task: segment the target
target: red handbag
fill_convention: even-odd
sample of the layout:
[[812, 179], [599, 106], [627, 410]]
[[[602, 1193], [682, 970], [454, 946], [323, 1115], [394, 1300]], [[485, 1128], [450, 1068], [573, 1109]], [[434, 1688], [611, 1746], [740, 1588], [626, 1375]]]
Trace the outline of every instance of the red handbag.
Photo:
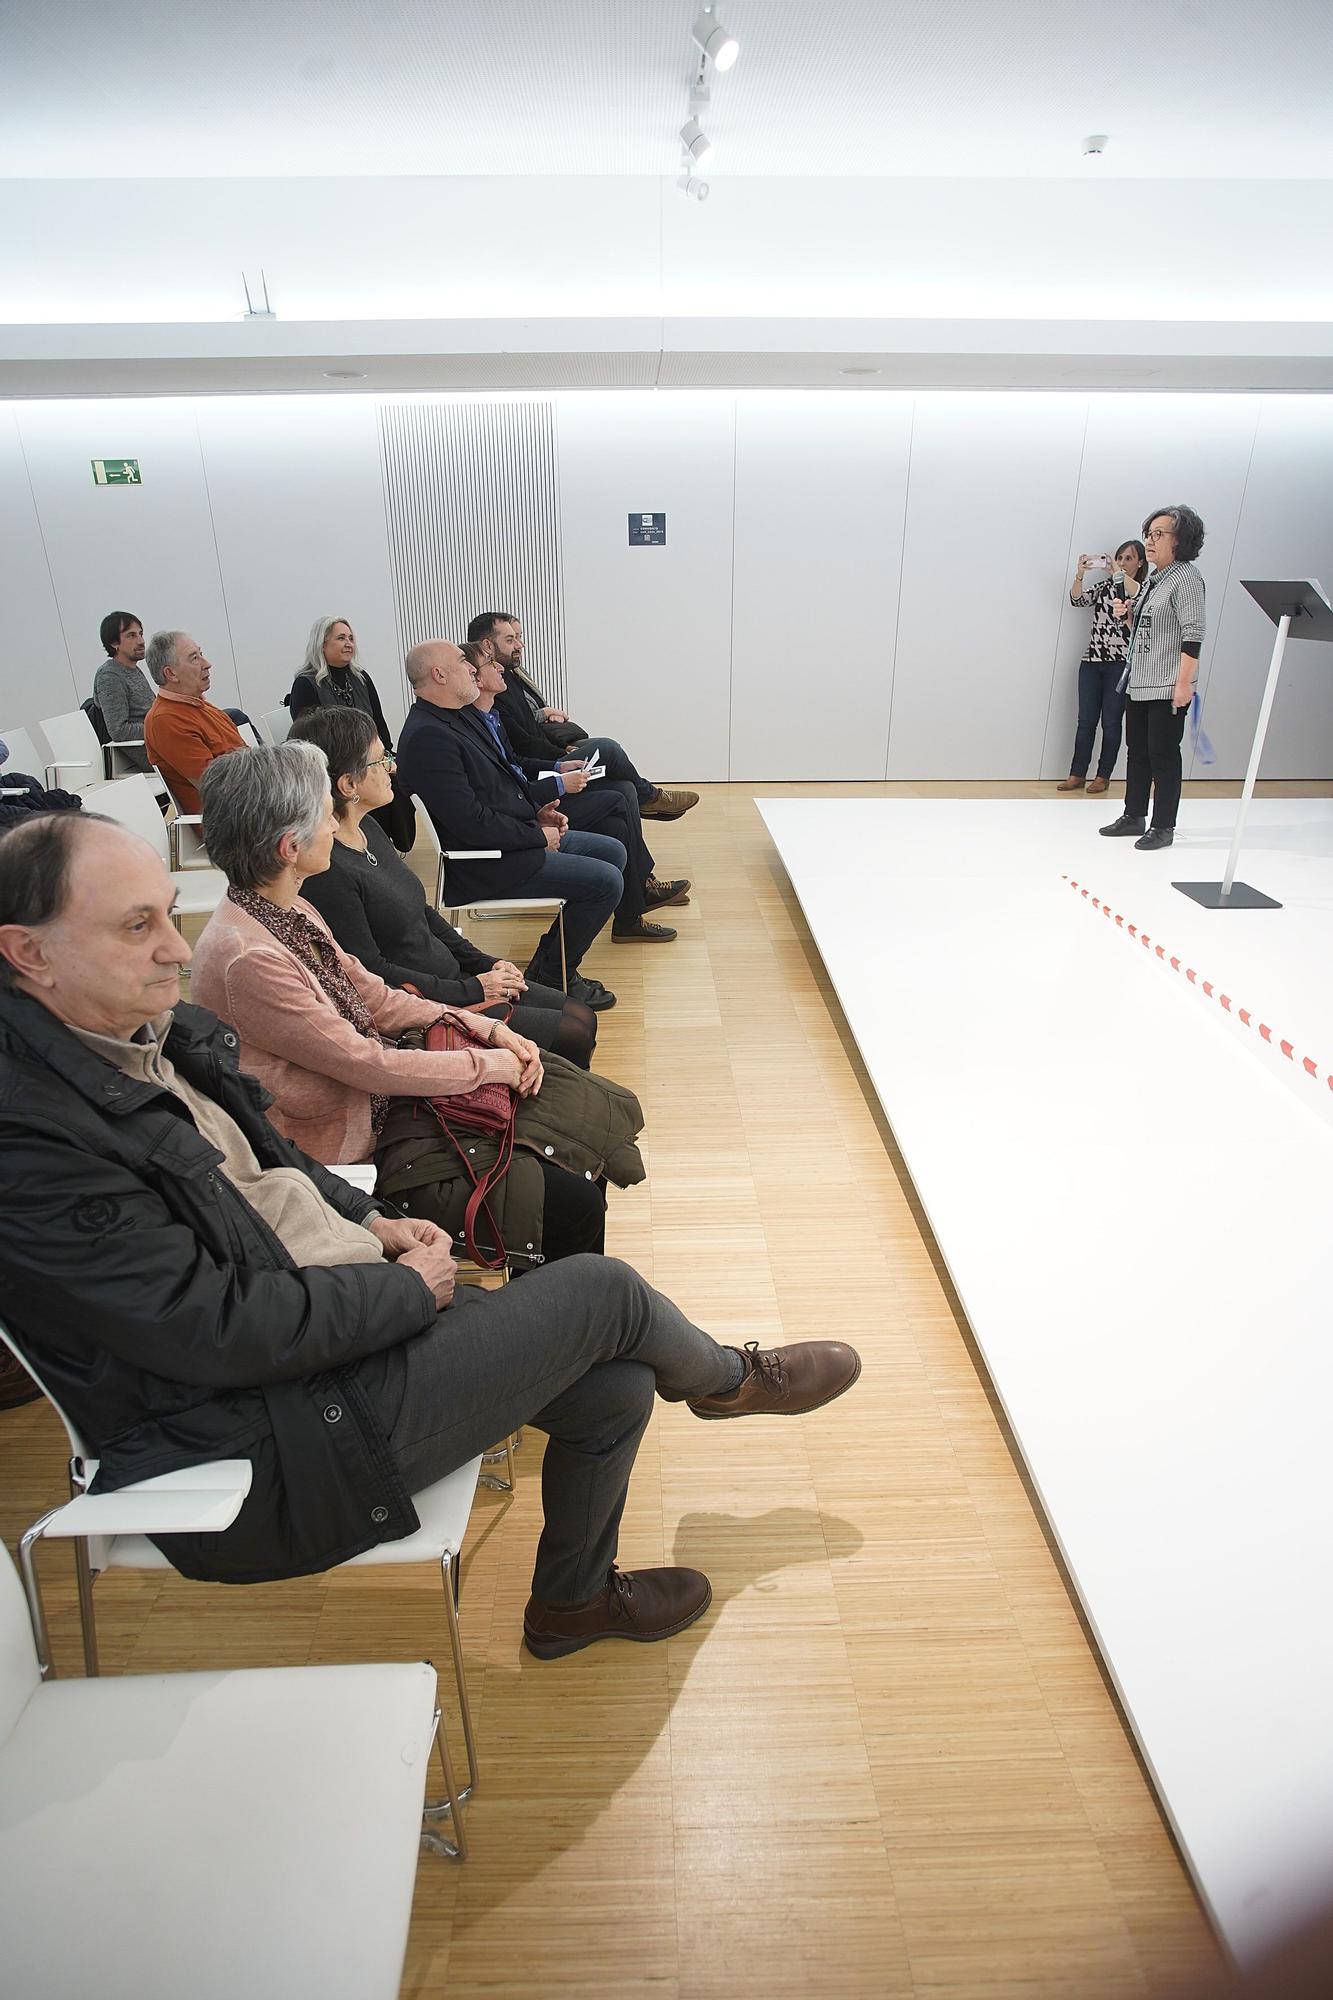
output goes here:
[[[513, 1154], [518, 1097], [511, 1087], [502, 1083], [484, 1083], [465, 1093], [428, 1097], [426, 1101], [445, 1135], [450, 1139], [472, 1185], [464, 1215], [464, 1236], [469, 1258], [483, 1270], [500, 1270], [507, 1263], [507, 1254], [488, 1199], [507, 1173]], [[425, 1046], [428, 1051], [457, 1051], [476, 1047], [478, 1040], [449, 1021], [437, 1021], [425, 1031]], [[497, 1155], [494, 1163], [478, 1172], [461, 1135], [478, 1133], [497, 1140]], [[490, 1233], [494, 1252], [484, 1252], [477, 1242], [476, 1228], [482, 1216]]]

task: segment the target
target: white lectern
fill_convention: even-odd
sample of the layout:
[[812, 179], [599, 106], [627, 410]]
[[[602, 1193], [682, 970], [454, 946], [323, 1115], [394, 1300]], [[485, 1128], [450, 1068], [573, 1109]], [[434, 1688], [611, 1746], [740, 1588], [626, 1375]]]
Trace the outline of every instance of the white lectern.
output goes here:
[[1207, 909], [1277, 909], [1282, 905], [1249, 885], [1234, 880], [1247, 814], [1254, 790], [1288, 636], [1333, 642], [1333, 608], [1319, 583], [1309, 579], [1297, 581], [1243, 581], [1243, 587], [1276, 625], [1276, 637], [1223, 882], [1175, 882], [1172, 886]]

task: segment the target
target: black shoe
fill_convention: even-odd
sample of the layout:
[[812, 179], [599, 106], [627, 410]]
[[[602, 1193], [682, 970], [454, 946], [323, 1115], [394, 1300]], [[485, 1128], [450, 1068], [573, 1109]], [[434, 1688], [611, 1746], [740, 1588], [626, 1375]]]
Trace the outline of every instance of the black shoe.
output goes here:
[[1135, 817], [1122, 814], [1119, 818], [1098, 830], [1103, 837], [1126, 837], [1142, 835], [1145, 831], [1146, 821], [1142, 816]]
[[596, 979], [587, 978], [577, 973], [570, 978], [569, 997], [576, 999], [594, 1011], [606, 1011], [617, 1005], [617, 996]]
[[650, 909], [669, 905], [683, 905], [689, 902], [690, 880], [686, 878], [663, 880], [650, 875], [644, 886], [645, 906]]
[[676, 930], [669, 926], [658, 924], [642, 917], [624, 925], [614, 925], [611, 934], [612, 942], [625, 942], [634, 941], [650, 943], [675, 941], [677, 934]]
[[1154, 851], [1172, 846], [1174, 838], [1174, 829], [1154, 827], [1134, 842], [1136, 849], [1144, 851]]

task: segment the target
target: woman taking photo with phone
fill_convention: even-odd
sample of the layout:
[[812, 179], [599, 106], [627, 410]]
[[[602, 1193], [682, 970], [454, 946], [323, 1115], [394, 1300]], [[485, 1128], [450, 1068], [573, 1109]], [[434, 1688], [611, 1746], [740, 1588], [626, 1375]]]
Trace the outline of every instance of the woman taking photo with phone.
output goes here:
[[[1103, 733], [1096, 777], [1086, 784], [1089, 795], [1106, 792], [1121, 746], [1125, 696], [1121, 689], [1130, 628], [1123, 611], [1126, 599], [1137, 591], [1146, 567], [1145, 546], [1138, 539], [1123, 542], [1113, 559], [1080, 554], [1069, 598], [1075, 608], [1092, 609], [1094, 615], [1086, 653], [1078, 670], [1078, 714], [1071, 772], [1056, 788], [1063, 793], [1082, 791], [1087, 780], [1099, 719]], [[1084, 586], [1087, 571], [1101, 569], [1105, 573], [1086, 590]]]

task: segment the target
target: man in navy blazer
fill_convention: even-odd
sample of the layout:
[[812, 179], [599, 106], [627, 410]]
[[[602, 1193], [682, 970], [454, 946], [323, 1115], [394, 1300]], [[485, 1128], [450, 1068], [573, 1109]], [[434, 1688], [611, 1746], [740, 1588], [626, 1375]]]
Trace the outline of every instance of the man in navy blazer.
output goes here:
[[[528, 895], [564, 897], [566, 958], [571, 996], [600, 1011], [615, 1004], [615, 996], [603, 986], [576, 973], [583, 955], [619, 905], [624, 891], [625, 847], [618, 839], [588, 830], [572, 831], [555, 801], [561, 788], [553, 778], [534, 782], [510, 765], [483, 723], [467, 713], [478, 697], [471, 668], [456, 645], [430, 640], [410, 651], [405, 668], [416, 698], [400, 733], [397, 760], [399, 784], [424, 803], [444, 848], [500, 851], [498, 860], [448, 864], [449, 894], [463, 900]], [[554, 923], [541, 939], [526, 971], [536, 983], [560, 986], [559, 927]], [[617, 794], [607, 794], [608, 814], [621, 806]]]

